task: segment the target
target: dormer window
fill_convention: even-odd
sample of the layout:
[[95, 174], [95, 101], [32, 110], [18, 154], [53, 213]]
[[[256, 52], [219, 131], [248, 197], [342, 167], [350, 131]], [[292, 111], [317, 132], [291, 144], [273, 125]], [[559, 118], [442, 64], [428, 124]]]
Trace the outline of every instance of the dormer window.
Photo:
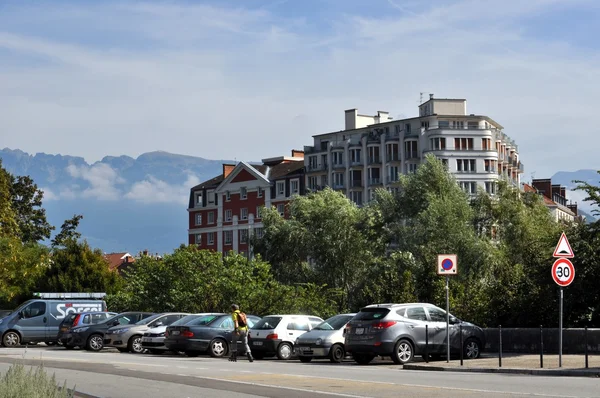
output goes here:
[[277, 196], [280, 197], [285, 196], [285, 181], [278, 181], [276, 184], [277, 192]]
[[203, 204], [203, 197], [202, 192], [197, 192], [195, 196], [195, 205], [201, 207]]
[[241, 187], [240, 190], [240, 195], [241, 199], [247, 199], [247, 191], [246, 187]]

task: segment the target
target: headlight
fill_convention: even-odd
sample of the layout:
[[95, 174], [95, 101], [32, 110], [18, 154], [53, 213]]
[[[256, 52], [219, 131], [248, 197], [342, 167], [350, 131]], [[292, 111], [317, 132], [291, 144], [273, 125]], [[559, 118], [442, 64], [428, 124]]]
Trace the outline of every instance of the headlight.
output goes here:
[[316, 345], [321, 345], [323, 341], [320, 337], [319, 339], [316, 340]]
[[88, 327], [80, 327], [82, 328], [77, 328], [72, 330], [73, 333], [80, 333], [85, 331], [90, 328]]
[[3, 318], [1, 319], [0, 320], [0, 324], [4, 323], [3, 322]]
[[122, 334], [130, 330], [130, 328], [125, 328], [123, 329], [114, 330], [113, 332], [115, 334]]
[[165, 337], [165, 333], [162, 333], [157, 336], [159, 337]]

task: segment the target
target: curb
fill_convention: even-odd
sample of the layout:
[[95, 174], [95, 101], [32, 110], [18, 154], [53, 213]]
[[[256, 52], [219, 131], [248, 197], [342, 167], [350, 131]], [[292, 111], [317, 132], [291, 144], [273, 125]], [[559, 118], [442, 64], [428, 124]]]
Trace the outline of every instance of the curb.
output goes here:
[[596, 370], [585, 370], [543, 369], [532, 369], [510, 368], [469, 368], [453, 367], [429, 366], [405, 364], [402, 369], [413, 370], [444, 371], [455, 372], [488, 373], [517, 374], [544, 376], [560, 376], [583, 377], [589, 377], [600, 378], [600, 371]]

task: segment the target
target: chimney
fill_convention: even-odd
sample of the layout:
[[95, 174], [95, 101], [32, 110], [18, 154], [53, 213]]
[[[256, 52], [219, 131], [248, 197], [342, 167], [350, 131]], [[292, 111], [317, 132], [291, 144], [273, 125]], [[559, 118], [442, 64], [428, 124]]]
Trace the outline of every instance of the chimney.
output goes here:
[[304, 151], [302, 150], [295, 150], [293, 148], [291, 152], [292, 158], [295, 158], [304, 159]]
[[148, 251], [146, 248], [143, 252], [144, 257], [145, 256], [148, 256]]
[[434, 94], [432, 92], [430, 95], [429, 93], [430, 100], [434, 98]]
[[560, 193], [562, 197], [566, 199], [566, 188], [561, 186], [560, 189]]
[[232, 172], [236, 165], [234, 164], [223, 164], [223, 178], [227, 178], [228, 175]]

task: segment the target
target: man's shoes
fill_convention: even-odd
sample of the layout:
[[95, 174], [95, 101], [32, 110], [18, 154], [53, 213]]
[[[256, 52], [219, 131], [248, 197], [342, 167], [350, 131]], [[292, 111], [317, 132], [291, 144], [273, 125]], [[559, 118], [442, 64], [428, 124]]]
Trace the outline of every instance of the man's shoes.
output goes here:
[[237, 360], [237, 352], [233, 351], [235, 352], [232, 352], [229, 358], [229, 361], [234, 362], [238, 361]]
[[253, 358], [251, 353], [249, 352], [246, 354], [249, 361], [249, 362], [253, 362], [254, 360], [254, 358]]

